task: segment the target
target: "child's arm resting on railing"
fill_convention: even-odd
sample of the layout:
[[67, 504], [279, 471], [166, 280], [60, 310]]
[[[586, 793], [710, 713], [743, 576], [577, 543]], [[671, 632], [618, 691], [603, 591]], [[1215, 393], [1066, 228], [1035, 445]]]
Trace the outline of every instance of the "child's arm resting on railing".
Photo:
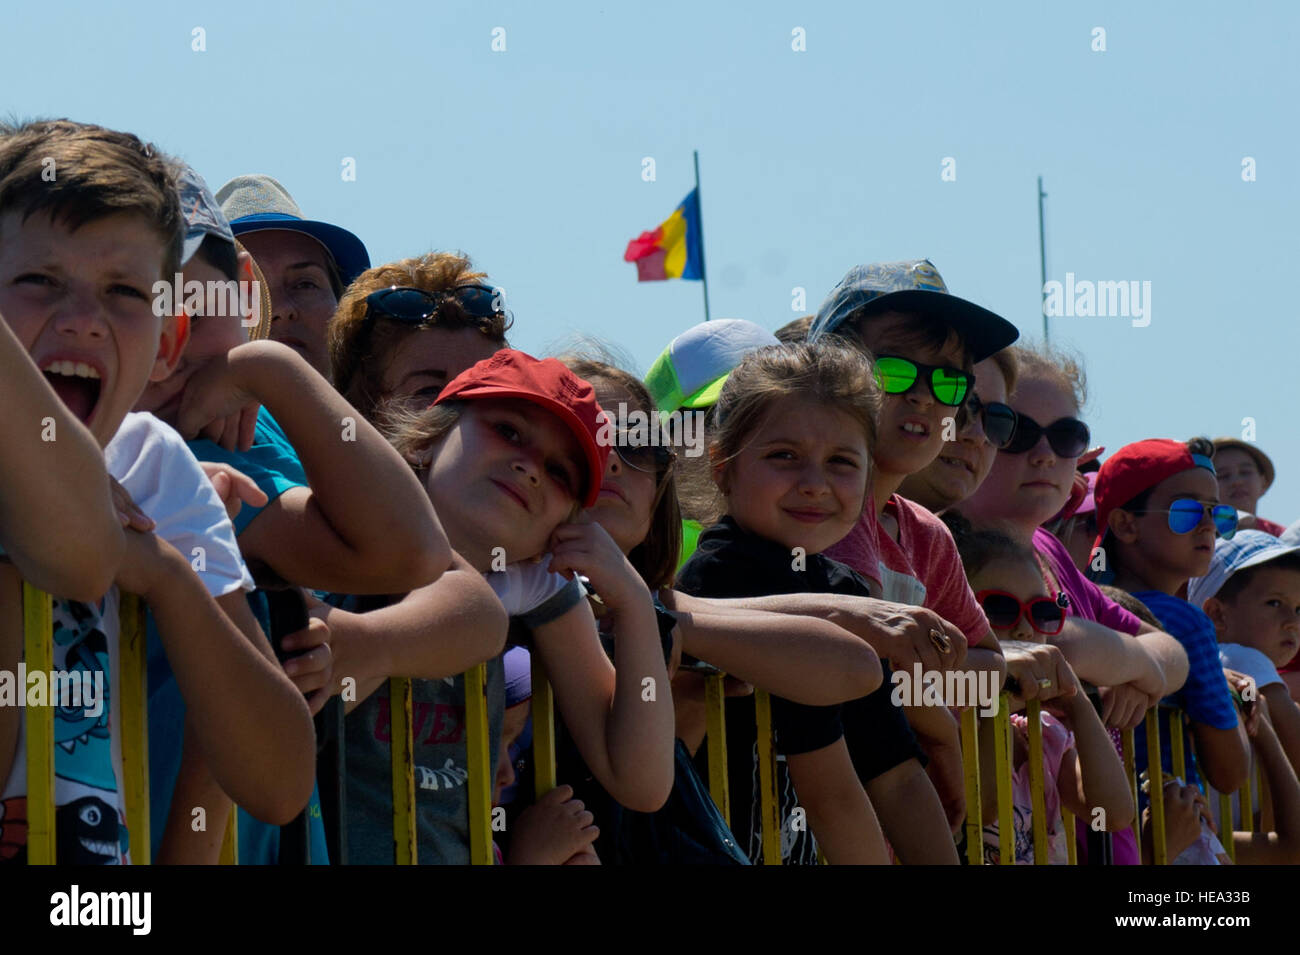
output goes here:
[[585, 600], [555, 619], [533, 628], [534, 644], [552, 684], [557, 706], [579, 750], [596, 778], [617, 802], [634, 811], [653, 812], [665, 805], [674, 780], [674, 711], [655, 610], [645, 583], [599, 524], [563, 524], [553, 534], [551, 570], [569, 576], [578, 572], [588, 577], [614, 620], [615, 661], [612, 667], [599, 642], [594, 616]]
[[364, 613], [351, 613], [314, 601], [312, 613], [321, 615], [330, 626], [333, 658], [333, 692], [341, 692], [340, 680], [351, 676], [356, 682], [356, 698], [345, 703], [349, 712], [390, 677], [437, 679], [453, 676], [502, 652], [509, 626], [506, 611], [483, 576], [453, 551], [451, 567], [433, 583], [412, 592], [395, 605]]
[[[374, 427], [293, 350], [276, 342], [260, 341], [238, 346], [223, 359], [214, 359], [188, 381], [178, 414], [177, 429], [188, 438], [249, 403], [261, 402], [273, 413], [299, 457], [311, 487], [287, 490], [251, 521], [239, 539], [242, 551], [261, 557], [281, 578], [302, 585], [343, 593], [402, 593], [432, 582], [450, 565], [450, 548], [425, 492], [413, 472]], [[286, 537], [294, 546], [282, 546]]]
[[[1300, 783], [1273, 728], [1268, 704], [1262, 696], [1257, 702], [1260, 711], [1253, 739], [1254, 749], [1264, 774], [1274, 813], [1274, 830], [1270, 832], [1233, 832], [1237, 864], [1281, 864], [1292, 865], [1300, 863]], [[1242, 812], [1251, 811], [1243, 802]]]
[[201, 751], [222, 789], [257, 818], [272, 824], [286, 824], [307, 804], [313, 784], [315, 747], [314, 732], [306, 701], [276, 663], [269, 661], [220, 609], [187, 562], [171, 545], [151, 534], [130, 532], [117, 584], [121, 591], [138, 594], [148, 605], [186, 705]]
[[801, 805], [806, 810], [808, 825], [830, 864], [889, 864], [884, 838], [872, 806], [853, 766], [845, 740], [841, 738], [830, 745], [814, 751], [786, 756], [789, 772]]
[[[777, 696], [807, 705], [832, 705], [868, 695], [879, 687], [883, 676], [879, 658], [869, 644], [830, 622], [812, 617], [723, 608], [714, 611], [700, 610], [677, 614], [683, 650], [746, 682], [765, 688]], [[661, 597], [667, 607], [671, 598]], [[696, 598], [703, 605], [709, 602]]]
[[1058, 792], [1064, 806], [1091, 826], [1096, 809], [1102, 809], [1103, 830], [1116, 833], [1131, 827], [1136, 811], [1123, 765], [1107, 732], [1087, 696], [1079, 690], [1073, 697], [1049, 704], [1047, 708], [1057, 713], [1064, 725], [1075, 734], [1075, 746], [1063, 754], [1057, 781]]

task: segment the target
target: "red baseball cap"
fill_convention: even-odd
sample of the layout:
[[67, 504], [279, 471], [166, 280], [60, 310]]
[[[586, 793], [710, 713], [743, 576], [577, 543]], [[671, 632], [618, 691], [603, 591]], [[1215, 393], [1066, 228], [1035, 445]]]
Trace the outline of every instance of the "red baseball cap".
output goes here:
[[539, 360], [518, 350], [503, 349], [468, 369], [447, 384], [435, 401], [435, 405], [449, 401], [494, 398], [515, 398], [533, 403], [558, 417], [577, 439], [586, 459], [586, 482], [582, 502], [584, 508], [593, 506], [598, 498], [610, 449], [596, 439], [605, 418], [591, 385], [571, 372], [565, 365], [553, 358]]
[[1110, 513], [1167, 478], [1195, 467], [1206, 467], [1213, 475], [1215, 471], [1211, 458], [1192, 453], [1183, 442], [1167, 439], [1148, 439], [1124, 446], [1104, 462], [1097, 474], [1093, 495], [1095, 503], [1098, 534], [1093, 549], [1100, 548], [1109, 531], [1108, 520]]

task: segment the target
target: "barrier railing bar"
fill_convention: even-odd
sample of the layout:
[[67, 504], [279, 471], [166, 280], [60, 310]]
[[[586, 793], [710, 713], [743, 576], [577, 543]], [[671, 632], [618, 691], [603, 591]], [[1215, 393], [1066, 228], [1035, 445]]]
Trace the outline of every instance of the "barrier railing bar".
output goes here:
[[767, 691], [755, 688], [755, 704], [759, 774], [762, 853], [764, 865], [782, 865], [779, 808], [776, 790], [776, 765], [772, 729], [770, 697]]
[[1041, 701], [1035, 699], [1027, 701], [1026, 716], [1028, 724], [1028, 757], [1032, 815], [1031, 822], [1035, 865], [1047, 865], [1050, 861], [1049, 856], [1045, 804], [1043, 754], [1043, 739], [1041, 717]]
[[133, 864], [146, 866], [151, 860], [148, 749], [146, 633], [144, 606], [136, 595], [120, 594], [119, 626], [121, 742], [123, 795]]
[[390, 738], [393, 802], [393, 834], [395, 861], [397, 865], [415, 865], [418, 860], [414, 778], [412, 700], [410, 679], [393, 677], [389, 679], [390, 693]]
[[1159, 866], [1168, 865], [1167, 846], [1165, 840], [1165, 821], [1163, 791], [1164, 780], [1162, 767], [1158, 709], [1153, 708], [1147, 712], [1145, 721], [1147, 741], [1148, 793], [1151, 816], [1153, 863]]
[[[28, 707], [24, 710], [27, 788], [27, 862], [36, 865], [53, 865], [57, 861], [54, 768], [55, 739], [54, 732], [54, 706]], [[38, 670], [47, 674], [53, 670], [53, 626], [52, 597], [25, 582], [22, 587], [24, 630], [24, 661], [29, 672]]]
[[984, 865], [982, 801], [977, 713], [973, 706], [962, 710], [960, 725], [965, 783], [966, 809], [965, 829], [967, 864], [972, 865]]
[[469, 813], [470, 851], [471, 865], [492, 865], [494, 861], [492, 842], [492, 784], [494, 774], [491, 770], [486, 692], [487, 672], [485, 663], [480, 663], [464, 672]]
[[730, 827], [729, 787], [726, 744], [725, 697], [724, 687], [725, 673], [705, 677], [707, 728], [707, 746], [710, 793], [726, 824]]
[[1003, 692], [1000, 699], [998, 710], [994, 717], [995, 766], [999, 828], [999, 864], [1004, 865], [1015, 865], [1015, 853], [1014, 809], [1012, 799], [1012, 754], [1009, 694]]
[[533, 742], [533, 762], [535, 795], [538, 799], [557, 786], [556, 749], [553, 691], [538, 653], [532, 652], [531, 657], [531, 711]]
[[238, 865], [238, 816], [239, 810], [237, 805], [232, 804], [226, 822], [219, 858], [219, 865]]

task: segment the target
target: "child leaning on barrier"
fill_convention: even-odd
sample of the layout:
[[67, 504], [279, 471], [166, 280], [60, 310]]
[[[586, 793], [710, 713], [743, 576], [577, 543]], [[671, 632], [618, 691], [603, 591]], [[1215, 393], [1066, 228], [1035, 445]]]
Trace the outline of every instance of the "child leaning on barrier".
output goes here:
[[[1171, 697], [1190, 719], [1190, 736], [1183, 730], [1189, 767], [1199, 767], [1200, 774], [1221, 793], [1235, 791], [1247, 777], [1249, 743], [1233, 704], [1219, 658], [1214, 625], [1202, 609], [1181, 598], [1190, 578], [1204, 575], [1209, 569], [1217, 536], [1231, 537], [1236, 527], [1235, 509], [1218, 503], [1218, 487], [1211, 458], [1212, 446], [1207, 439], [1194, 439], [1187, 443], [1153, 438], [1125, 446], [1106, 460], [1099, 472], [1096, 485], [1099, 557], [1090, 565], [1114, 574], [1114, 584], [1140, 599], [1184, 647], [1190, 666], [1185, 684]], [[1145, 734], [1136, 734], [1138, 767], [1146, 767]], [[1169, 738], [1162, 724], [1162, 757], [1167, 772], [1171, 764]]]
[[[698, 549], [679, 573], [679, 589], [696, 597], [739, 597], [808, 591], [867, 596], [869, 586], [859, 575], [821, 554], [857, 522], [865, 504], [879, 393], [866, 360], [857, 352], [839, 345], [768, 347], [747, 355], [727, 379], [715, 408], [715, 439], [710, 451], [714, 477], [726, 500], [726, 516], [700, 536]], [[775, 751], [785, 758], [776, 764], [782, 861], [815, 864], [818, 846], [831, 864], [887, 861], [884, 839], [863, 783], [910, 763], [920, 774], [919, 749], [887, 685], [866, 696], [855, 717], [863, 746], [853, 753], [846, 741], [845, 706], [804, 706], [776, 695], [770, 698]], [[733, 833], [752, 862], [764, 857], [753, 697], [738, 697], [725, 703]]]
[[[608, 449], [597, 444], [599, 408], [589, 386], [552, 360], [540, 361], [516, 351], [502, 350], [456, 377], [425, 412], [396, 412], [388, 418], [393, 442], [422, 477], [456, 551], [473, 571], [483, 574], [508, 613], [528, 624], [553, 686], [559, 711], [596, 778], [624, 805], [650, 812], [662, 805], [672, 781], [672, 710], [650, 596], [639, 579], [619, 566], [596, 565], [603, 532], [598, 526], [569, 523], [584, 502], [594, 502]], [[461, 734], [456, 722], [464, 692], [458, 679], [445, 690], [436, 683], [415, 689], [450, 722], [421, 742], [442, 744], [437, 769], [454, 770], [449, 777], [420, 788], [422, 857], [426, 838], [435, 861], [467, 862], [468, 836]], [[375, 750], [373, 771], [350, 774], [352, 787], [370, 787], [357, 795], [378, 808], [388, 799], [387, 694], [377, 681], [358, 685], [358, 696], [379, 689], [349, 721], [348, 753]], [[592, 614], [571, 576], [589, 577], [621, 624], [615, 668], [601, 651]], [[489, 734], [494, 749], [499, 742], [503, 702], [499, 660], [488, 666]], [[379, 852], [390, 852], [391, 838], [381, 828], [382, 810], [374, 809], [379, 821], [357, 836]], [[413, 643], [433, 644], [425, 617], [409, 620], [403, 627]], [[349, 811], [358, 827], [365, 821], [350, 790]], [[649, 698], [641, 694], [647, 677], [659, 690]]]
[[[1063, 654], [1055, 653], [1056, 667], [1040, 680], [1045, 820], [1050, 864], [1065, 864], [1068, 840], [1074, 835], [1061, 827], [1061, 806], [1090, 824], [1099, 822], [1101, 830], [1115, 832], [1131, 827], [1135, 811], [1123, 766], [1102, 723]], [[1048, 594], [1038, 565], [1029, 550], [997, 532], [983, 531], [960, 535], [957, 540], [968, 580], [999, 640], [1044, 644], [1064, 626], [1066, 612], [1058, 593]], [[1013, 755], [1014, 852], [1016, 864], [1034, 864], [1032, 805], [1028, 762], [1028, 721], [1022, 713], [1012, 713]], [[994, 719], [981, 719], [979, 748], [983, 794], [984, 854], [986, 864], [998, 864], [1000, 853], [994, 738]], [[1013, 709], [1023, 708], [1018, 686], [1010, 689]]]
[[[0, 130], [0, 313], [69, 410], [87, 426], [101, 447], [107, 446], [151, 377], [164, 377], [176, 362], [189, 330], [184, 316], [160, 315], [152, 308], [154, 283], [177, 271], [183, 228], [175, 182], [159, 154], [131, 135], [59, 119]], [[120, 720], [110, 678], [117, 668], [119, 592], [138, 594], [153, 614], [170, 663], [191, 712], [195, 736], [219, 785], [256, 815], [275, 823], [287, 822], [305, 805], [312, 783], [314, 736], [305, 701], [271, 658], [269, 646], [254, 644], [224, 615], [190, 566], [190, 559], [151, 532], [130, 530], [113, 589], [95, 604], [56, 603], [55, 666], [60, 669], [93, 671], [103, 676], [108, 698], [101, 711], [58, 709], [55, 737], [68, 743], [56, 748], [56, 812], [60, 861], [123, 862], [130, 851], [116, 766], [120, 764]], [[5, 815], [16, 809], [27, 791], [22, 736], [11, 765], [3, 765]], [[4, 611], [12, 625], [20, 606], [6, 600]], [[25, 857], [21, 829], [18, 848], [6, 850], [16, 858]], [[16, 664], [16, 655], [7, 649], [1, 668]], [[43, 173], [52, 161], [59, 174], [53, 182]]]
[[[624, 557], [654, 595], [665, 661], [672, 676], [678, 746], [674, 792], [665, 808], [652, 816], [622, 811], [591, 781], [589, 772], [567, 773], [603, 826], [600, 854], [609, 864], [739, 862], [741, 858], [723, 819], [717, 815], [690, 760], [704, 733], [702, 687], [696, 674], [677, 670], [677, 661], [687, 654], [722, 668], [738, 680], [762, 686], [800, 704], [836, 704], [872, 691], [880, 682], [880, 665], [872, 649], [858, 638], [826, 622], [808, 617], [728, 609], [704, 599], [695, 599], [692, 611], [675, 616], [664, 603], [689, 599], [671, 590], [681, 537], [681, 520], [676, 497], [674, 454], [669, 446], [651, 443], [633, 431], [610, 430], [611, 449], [597, 502], [583, 513], [607, 531], [611, 541], [610, 561]], [[645, 385], [632, 375], [610, 364], [588, 359], [565, 359], [568, 368], [591, 384], [610, 422], [657, 413]], [[605, 616], [598, 621], [607, 638], [618, 639]]]

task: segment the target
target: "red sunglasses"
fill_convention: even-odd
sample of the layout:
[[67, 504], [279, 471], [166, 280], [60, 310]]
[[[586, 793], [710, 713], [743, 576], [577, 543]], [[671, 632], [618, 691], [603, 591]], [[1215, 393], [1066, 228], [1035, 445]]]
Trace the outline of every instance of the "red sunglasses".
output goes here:
[[976, 598], [993, 628], [1000, 629], [1009, 629], [1015, 626], [1023, 615], [1035, 631], [1044, 635], [1055, 635], [1061, 632], [1065, 618], [1065, 607], [1058, 598], [1043, 597], [1035, 598], [1025, 603], [1006, 591], [995, 589], [986, 589], [976, 593]]

